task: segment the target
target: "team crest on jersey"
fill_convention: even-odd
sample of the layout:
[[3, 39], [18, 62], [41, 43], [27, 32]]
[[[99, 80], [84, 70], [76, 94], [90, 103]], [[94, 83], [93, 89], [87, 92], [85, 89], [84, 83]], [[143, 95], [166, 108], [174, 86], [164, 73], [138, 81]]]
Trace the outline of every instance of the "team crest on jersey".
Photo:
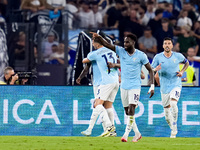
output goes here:
[[175, 64], [176, 60], [176, 59], [173, 60]]
[[134, 63], [135, 62], [137, 58], [133, 58]]

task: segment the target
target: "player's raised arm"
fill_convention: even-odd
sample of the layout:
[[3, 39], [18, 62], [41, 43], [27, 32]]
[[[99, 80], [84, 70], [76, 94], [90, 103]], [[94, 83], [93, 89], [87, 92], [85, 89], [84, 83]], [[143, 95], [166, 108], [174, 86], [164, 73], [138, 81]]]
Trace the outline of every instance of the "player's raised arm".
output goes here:
[[150, 63], [147, 63], [145, 66], [148, 71], [149, 71], [150, 79], [151, 86], [148, 92], [148, 94], [151, 93], [150, 98], [154, 95], [154, 74], [151, 66]]
[[88, 74], [90, 66], [91, 66], [91, 63], [87, 63], [86, 65], [79, 76], [76, 80], [76, 83], [80, 85], [81, 83], [82, 78], [86, 76]]
[[115, 48], [115, 46], [107, 42], [103, 37], [98, 34], [94, 32], [90, 32], [93, 36], [93, 38], [99, 38], [99, 40], [100, 40], [102, 45], [107, 48], [111, 50], [116, 51]]

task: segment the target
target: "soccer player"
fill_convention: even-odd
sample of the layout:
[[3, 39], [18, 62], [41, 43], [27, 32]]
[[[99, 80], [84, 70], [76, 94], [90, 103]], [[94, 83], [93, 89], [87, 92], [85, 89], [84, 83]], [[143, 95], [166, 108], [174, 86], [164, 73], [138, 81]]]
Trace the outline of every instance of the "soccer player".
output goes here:
[[124, 42], [124, 48], [119, 46], [115, 46], [108, 43], [99, 35], [96, 33], [94, 33], [92, 31], [93, 37], [97, 38], [101, 41], [102, 45], [116, 52], [120, 59], [121, 69], [121, 97], [123, 106], [125, 110], [127, 116], [128, 116], [126, 129], [124, 134], [122, 138], [121, 139], [122, 142], [127, 142], [130, 131], [133, 129], [135, 133], [135, 135], [133, 138], [132, 142], [137, 142], [142, 137], [140, 132], [139, 131], [136, 123], [134, 113], [135, 115], [135, 109], [138, 104], [141, 88], [141, 81], [140, 77], [142, 65], [146, 65], [145, 66], [149, 72], [150, 76], [151, 86], [148, 92], [152, 92], [151, 93], [150, 97], [152, 97], [154, 93], [154, 83], [153, 72], [151, 66], [147, 57], [146, 54], [137, 49], [135, 49], [135, 43], [137, 39], [137, 37], [133, 34], [129, 34], [125, 37]]
[[[92, 66], [93, 74], [93, 89], [94, 97], [97, 98], [97, 94], [98, 86], [100, 85], [101, 81], [101, 74], [98, 68], [96, 61], [92, 61], [91, 63], [87, 63], [79, 76], [76, 80], [76, 83], [80, 85], [81, 83], [82, 78], [86, 76], [88, 73], [90, 66]], [[110, 107], [109, 102], [107, 107], [107, 101], [105, 101], [103, 105], [107, 112], [110, 120], [113, 125], [114, 123], [114, 113], [112, 107], [110, 109], [109, 105]], [[86, 136], [90, 136], [92, 132], [92, 130], [94, 126], [95, 121], [93, 121], [94, 117], [92, 117], [90, 121], [89, 128], [84, 131], [83, 131], [80, 133]], [[112, 68], [119, 68], [121, 64], [115, 63], [108, 62], [109, 67]], [[117, 136], [116, 131], [113, 131], [110, 136]], [[104, 130], [104, 131], [106, 130], [104, 121], [102, 125]], [[93, 113], [95, 113], [95, 110], [93, 110], [92, 114]], [[93, 115], [94, 114], [90, 115], [93, 116]], [[89, 52], [92, 53], [94, 52]], [[96, 108], [92, 108], [94, 109]]]
[[[162, 52], [156, 55], [153, 60], [152, 65], [154, 71], [158, 71], [159, 76], [160, 80], [160, 87], [162, 102], [162, 104], [164, 108], [165, 118], [168, 124], [171, 129], [171, 138], [176, 138], [177, 130], [177, 126], [178, 110], [177, 103], [180, 97], [181, 90], [182, 86], [181, 81], [181, 77], [187, 68], [189, 64], [189, 63], [185, 57], [180, 53], [174, 52], [172, 52], [173, 44], [172, 39], [167, 37], [163, 40], [163, 44], [164, 52]], [[179, 63], [184, 63], [184, 65], [181, 71], [179, 71]], [[170, 112], [170, 108], [171, 106], [171, 110]]]
[[[83, 58], [83, 63], [89, 63], [94, 61], [96, 62], [100, 72], [101, 76], [101, 82], [99, 86], [98, 85], [97, 95], [95, 99], [95, 102], [93, 112], [91, 118], [91, 122], [90, 124], [93, 129], [94, 123], [95, 123], [98, 116], [102, 113], [102, 120], [104, 124], [105, 122], [106, 129], [101, 135], [102, 137], [109, 136], [110, 136], [111, 132], [115, 131], [114, 122], [114, 114], [112, 117], [113, 119], [109, 119], [108, 114], [105, 108], [103, 106], [105, 100], [106, 102], [106, 107], [112, 109], [112, 105], [116, 96], [119, 87], [118, 74], [117, 68], [109, 68], [108, 66], [108, 62], [116, 63], [117, 62], [117, 58], [116, 53], [106, 48], [102, 45], [101, 45], [99, 40], [95, 38], [93, 40], [93, 45], [96, 50], [91, 53], [88, 54], [87, 58]], [[87, 129], [90, 129], [90, 125], [89, 128]]]

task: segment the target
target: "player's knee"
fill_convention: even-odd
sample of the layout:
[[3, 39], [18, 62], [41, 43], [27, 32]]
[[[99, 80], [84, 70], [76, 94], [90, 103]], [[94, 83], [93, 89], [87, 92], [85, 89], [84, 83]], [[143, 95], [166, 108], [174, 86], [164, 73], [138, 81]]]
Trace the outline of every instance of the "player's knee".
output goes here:
[[128, 114], [128, 107], [124, 107], [124, 109], [127, 116]]
[[166, 106], [163, 108], [170, 108], [170, 105]]
[[136, 105], [134, 104], [129, 104], [128, 115], [134, 115], [135, 113], [135, 109]]
[[177, 101], [175, 100], [171, 100], [170, 102], [171, 108], [172, 106], [173, 111], [178, 112]]

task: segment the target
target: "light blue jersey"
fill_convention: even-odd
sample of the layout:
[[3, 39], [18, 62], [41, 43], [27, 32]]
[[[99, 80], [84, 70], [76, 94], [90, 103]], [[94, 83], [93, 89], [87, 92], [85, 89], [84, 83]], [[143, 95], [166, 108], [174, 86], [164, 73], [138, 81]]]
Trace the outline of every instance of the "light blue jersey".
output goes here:
[[94, 51], [93, 52], [88, 54], [87, 58], [91, 61], [96, 61], [98, 67], [101, 74], [101, 80], [102, 78], [101, 85], [104, 85], [118, 82], [118, 73], [117, 68], [111, 68], [110, 70], [110, 74], [107, 66], [107, 62], [117, 63], [115, 62], [117, 62], [117, 58], [116, 53], [104, 47], [100, 48], [98, 50]]
[[93, 86], [99, 86], [101, 83], [101, 74], [97, 65], [96, 61], [92, 61], [92, 65], [93, 75]]
[[135, 48], [135, 52], [133, 55], [129, 55], [127, 51], [122, 47], [116, 46], [116, 52], [119, 57], [120, 57], [121, 71], [121, 88], [126, 89], [140, 89], [141, 87], [141, 71], [142, 65], [144, 65], [148, 63], [149, 61], [145, 53], [142, 52], [136, 49]]
[[179, 77], [178, 78], [177, 73], [179, 70], [179, 63], [186, 62], [187, 60], [181, 53], [173, 52], [172, 53], [171, 57], [169, 57], [169, 58], [164, 55], [164, 52], [162, 52], [158, 54], [154, 57], [152, 64], [152, 67], [155, 68], [160, 64], [161, 64], [161, 70], [158, 71], [159, 75], [160, 83], [160, 90], [162, 94], [166, 94], [171, 92], [170, 91], [176, 87], [182, 87], [181, 81], [181, 77]]

